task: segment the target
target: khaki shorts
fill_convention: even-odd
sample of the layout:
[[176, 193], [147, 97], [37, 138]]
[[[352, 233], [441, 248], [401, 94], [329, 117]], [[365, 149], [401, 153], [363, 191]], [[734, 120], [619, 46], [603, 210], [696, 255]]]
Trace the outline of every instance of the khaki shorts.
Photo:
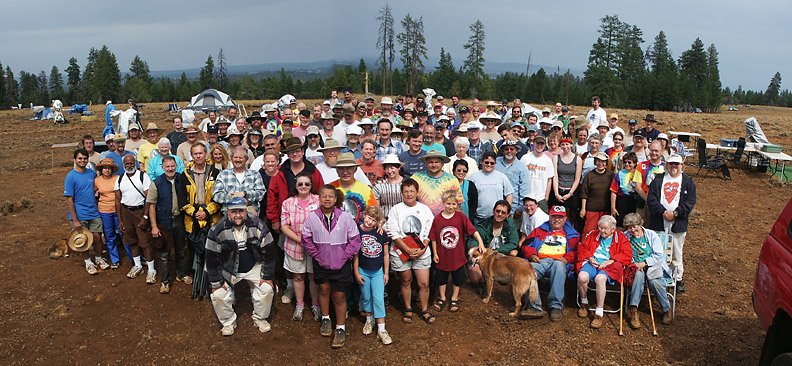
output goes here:
[[299, 274], [304, 273], [314, 273], [313, 264], [313, 258], [305, 252], [302, 260], [295, 259], [288, 254], [285, 254], [284, 265], [284, 269], [290, 272]]
[[408, 260], [407, 262], [403, 262], [398, 255], [390, 255], [390, 259], [391, 269], [396, 272], [401, 272], [409, 270], [416, 270], [429, 269], [431, 266], [431, 255], [425, 255], [424, 258], [414, 259]]
[[101, 218], [94, 218], [96, 219], [83, 220], [79, 220], [81, 226], [84, 227], [93, 233], [102, 233], [103, 231], [103, 224], [101, 220]]

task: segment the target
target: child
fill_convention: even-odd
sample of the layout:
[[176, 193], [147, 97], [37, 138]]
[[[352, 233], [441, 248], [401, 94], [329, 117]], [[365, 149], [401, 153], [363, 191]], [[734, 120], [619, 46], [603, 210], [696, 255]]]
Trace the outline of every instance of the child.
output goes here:
[[459, 302], [458, 298], [460, 286], [465, 282], [465, 273], [464, 266], [467, 261], [466, 254], [465, 238], [471, 235], [478, 241], [479, 249], [483, 251], [485, 247], [481, 237], [468, 218], [458, 210], [457, 192], [449, 190], [442, 194], [443, 209], [433, 220], [429, 235], [436, 265], [436, 281], [439, 286], [439, 298], [434, 306], [434, 310], [440, 312], [446, 304], [446, 285], [450, 273], [452, 277], [453, 288], [451, 301], [449, 307], [449, 312], [455, 312], [459, 310]]
[[360, 285], [362, 298], [362, 308], [366, 315], [366, 321], [363, 328], [363, 335], [371, 335], [375, 316], [378, 329], [377, 336], [385, 345], [391, 344], [392, 340], [385, 328], [385, 319], [384, 289], [388, 282], [389, 262], [388, 246], [389, 242], [388, 237], [377, 232], [379, 224], [383, 219], [383, 214], [378, 206], [369, 206], [364, 211], [363, 223], [359, 227], [361, 242], [360, 252], [355, 256], [353, 265], [356, 281]]

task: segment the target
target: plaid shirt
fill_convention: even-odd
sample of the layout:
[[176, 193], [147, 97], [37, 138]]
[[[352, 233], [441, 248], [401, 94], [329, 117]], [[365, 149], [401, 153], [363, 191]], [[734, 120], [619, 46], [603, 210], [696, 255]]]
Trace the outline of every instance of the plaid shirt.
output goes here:
[[383, 161], [386, 155], [393, 154], [397, 155], [405, 151], [406, 151], [404, 144], [400, 141], [390, 138], [390, 144], [386, 145], [382, 145], [381, 140], [377, 139], [377, 144], [378, 146], [376, 156], [376, 160]]
[[[320, 203], [318, 195], [311, 194], [304, 211], [298, 203], [298, 197], [290, 197], [283, 202], [280, 218], [281, 225], [290, 225], [291, 230], [301, 236], [304, 223], [308, 214], [319, 208]], [[291, 257], [298, 261], [304, 259], [304, 249], [300, 242], [296, 242], [285, 235], [284, 251]]]
[[237, 192], [244, 192], [249, 206], [259, 207], [258, 202], [263, 198], [266, 188], [263, 183], [261, 176], [258, 172], [248, 169], [244, 171], [244, 180], [240, 183], [237, 179], [234, 170], [231, 168], [220, 171], [213, 187], [212, 199], [216, 202], [225, 205], [231, 198], [232, 193]]
[[467, 154], [469, 156], [476, 161], [476, 163], [480, 165], [481, 161], [481, 157], [485, 151], [494, 151], [492, 145], [489, 141], [482, 141], [481, 139], [477, 145], [470, 144]]

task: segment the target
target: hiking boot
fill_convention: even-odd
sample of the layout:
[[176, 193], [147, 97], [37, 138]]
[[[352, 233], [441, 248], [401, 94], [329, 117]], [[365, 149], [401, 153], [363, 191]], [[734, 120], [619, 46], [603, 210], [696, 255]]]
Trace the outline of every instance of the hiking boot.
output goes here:
[[388, 345], [392, 343], [392, 340], [389, 334], [386, 330], [382, 330], [377, 332], [377, 338], [381, 340], [384, 345]]
[[177, 276], [176, 279], [177, 281], [182, 282], [188, 285], [191, 285], [193, 282], [193, 278], [188, 275], [185, 275], [181, 276]]
[[367, 318], [363, 327], [362, 332], [365, 335], [369, 335], [372, 333], [373, 329], [374, 319], [372, 318]]
[[345, 342], [346, 333], [344, 329], [336, 329], [334, 332], [334, 336], [332, 342], [332, 348], [336, 349], [344, 346]]
[[640, 328], [640, 323], [638, 311], [636, 306], [630, 306], [629, 310], [630, 314], [630, 320], [629, 324], [631, 328], [636, 329]]
[[579, 317], [584, 318], [588, 316], [588, 310], [586, 304], [582, 304], [580, 308], [578, 309], [577, 314]]
[[551, 308], [550, 310], [549, 317], [551, 321], [556, 322], [561, 320], [562, 316], [562, 310], [557, 308]]
[[100, 258], [96, 260], [96, 265], [98, 265], [102, 270], [106, 270], [110, 268], [110, 266], [106, 260], [104, 258], [100, 257]]
[[591, 320], [590, 327], [594, 329], [598, 329], [601, 327], [603, 322], [602, 317], [601, 315], [595, 315], [593, 320], [592, 321]]
[[234, 334], [234, 331], [236, 327], [236, 322], [233, 323], [233, 324], [226, 326], [223, 327], [221, 333], [224, 336], [230, 336]]
[[671, 324], [673, 319], [673, 317], [671, 311], [668, 311], [664, 313], [662, 319], [662, 324], [667, 325]]
[[116, 262], [118, 263], [112, 263], [110, 267], [112, 270], [116, 270], [120, 268], [120, 262]]
[[96, 266], [93, 262], [91, 262], [86, 264], [86, 271], [87, 271], [89, 275], [94, 275], [98, 273], [98, 270]]
[[329, 318], [325, 319], [321, 319], [320, 334], [323, 336], [328, 337], [332, 335], [332, 333], [331, 322]]
[[294, 296], [294, 291], [293, 287], [287, 287], [284, 292], [281, 298], [282, 303], [286, 304], [291, 303], [291, 301]]
[[321, 311], [320, 306], [316, 305], [312, 306], [311, 305], [311, 310], [314, 320], [318, 322], [321, 321]]
[[544, 317], [546, 313], [541, 309], [530, 306], [524, 310], [520, 311], [519, 315], [521, 318], [530, 319], [540, 319]]
[[157, 273], [157, 271], [155, 270], [151, 270], [147, 272], [146, 283], [149, 284], [155, 284], [157, 281], [156, 277]]
[[271, 327], [270, 323], [266, 320], [254, 320], [255, 325], [256, 325], [261, 333], [266, 333], [271, 331]]
[[161, 283], [160, 292], [162, 294], [168, 294], [170, 290], [169, 288], [169, 284], [167, 283]]
[[678, 281], [680, 282], [677, 282], [676, 287], [677, 287], [676, 292], [680, 294], [684, 294], [686, 291], [684, 283], [682, 281]]
[[127, 276], [129, 279], [133, 279], [140, 275], [142, 273], [143, 269], [143, 267], [141, 266], [133, 266], [129, 272], [128, 272]]
[[293, 314], [292, 319], [296, 321], [302, 321], [303, 319], [303, 317], [304, 305], [297, 305]]

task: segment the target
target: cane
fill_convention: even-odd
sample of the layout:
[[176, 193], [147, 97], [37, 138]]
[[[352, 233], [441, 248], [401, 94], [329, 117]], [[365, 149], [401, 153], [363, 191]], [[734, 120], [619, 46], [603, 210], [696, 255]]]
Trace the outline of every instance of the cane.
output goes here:
[[620, 321], [619, 332], [619, 336], [623, 336], [623, 316], [624, 308], [623, 310], [624, 305], [623, 296], [623, 283], [624, 277], [622, 272], [622, 278], [620, 284]]
[[645, 281], [647, 294], [650, 310], [650, 315], [652, 323], [653, 336], [657, 336], [658, 334], [656, 329], [655, 320], [653, 314], [653, 307], [650, 293], [651, 291], [649, 285], [649, 281], [648, 276], [645, 276]]

